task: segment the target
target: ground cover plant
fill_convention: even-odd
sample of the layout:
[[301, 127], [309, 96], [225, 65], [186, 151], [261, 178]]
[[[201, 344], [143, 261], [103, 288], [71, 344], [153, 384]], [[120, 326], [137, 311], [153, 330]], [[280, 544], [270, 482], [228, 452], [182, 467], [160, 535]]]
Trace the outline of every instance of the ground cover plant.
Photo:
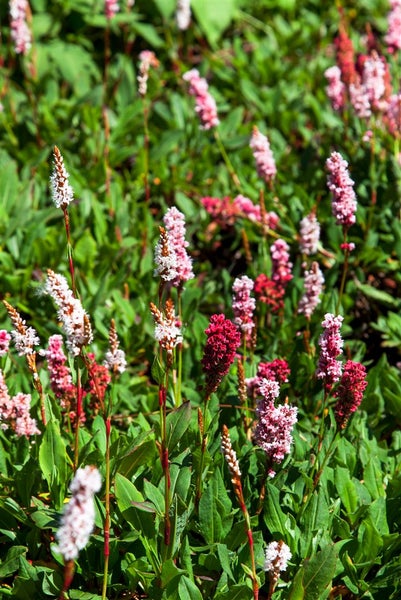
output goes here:
[[399, 0], [322, 3], [317, 0], [225, 0], [81, 1], [14, 0], [0, 5], [0, 279], [0, 596], [17, 598], [198, 600], [399, 598], [401, 594], [401, 432], [400, 329], [401, 191], [401, 5]]

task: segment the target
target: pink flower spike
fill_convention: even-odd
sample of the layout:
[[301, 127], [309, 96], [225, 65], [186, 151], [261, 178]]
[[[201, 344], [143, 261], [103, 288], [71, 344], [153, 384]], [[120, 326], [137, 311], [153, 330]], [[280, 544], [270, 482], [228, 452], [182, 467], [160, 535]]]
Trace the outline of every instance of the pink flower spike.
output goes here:
[[207, 339], [202, 360], [202, 364], [206, 379], [206, 395], [208, 396], [218, 388], [223, 378], [228, 372], [231, 365], [234, 361], [237, 349], [239, 348], [241, 341], [241, 336], [236, 326], [222, 314], [216, 314], [211, 316], [209, 326], [205, 331]]
[[331, 102], [332, 106], [334, 110], [341, 110], [344, 106], [345, 98], [345, 94], [346, 88], [344, 84], [341, 80], [341, 72], [340, 68], [336, 65], [335, 65], [327, 69], [324, 74], [328, 81], [328, 85], [326, 89], [327, 95]]
[[299, 243], [301, 252], [309, 256], [316, 253], [318, 249], [318, 244], [320, 236], [320, 225], [317, 219], [315, 212], [313, 212], [306, 216], [302, 219], [300, 223], [300, 238]]
[[0, 330], [0, 357], [6, 355], [9, 350], [9, 345], [11, 338], [10, 334], [5, 330]]
[[187, 30], [190, 24], [191, 19], [191, 15], [190, 0], [177, 0], [176, 11], [176, 20], [178, 28], [182, 31]]
[[95, 493], [99, 492], [101, 487], [101, 477], [98, 469], [92, 466], [87, 466], [77, 470], [70, 486], [72, 497], [64, 509], [64, 513], [61, 520], [61, 525], [56, 534], [58, 544], [56, 550], [62, 554], [65, 562], [76, 559], [80, 551], [87, 545], [89, 538], [94, 526], [95, 518], [94, 497]]
[[293, 266], [290, 260], [288, 243], [281, 239], [277, 239], [270, 248], [272, 260], [272, 280], [284, 288], [285, 288], [287, 284], [293, 277], [291, 271]]
[[343, 321], [343, 317], [327, 313], [322, 323], [324, 330], [319, 339], [319, 343], [321, 350], [319, 358], [318, 365], [316, 372], [316, 377], [320, 379], [324, 379], [326, 390], [330, 390], [332, 384], [340, 380], [342, 372], [342, 363], [336, 359], [338, 355], [342, 353], [343, 346], [343, 342], [340, 331], [341, 325]]
[[320, 302], [320, 296], [323, 290], [324, 278], [317, 262], [314, 261], [311, 266], [310, 269], [304, 272], [304, 287], [305, 291], [299, 303], [298, 309], [298, 313], [305, 315], [307, 319], [310, 319], [315, 309]]
[[27, 0], [10, 0], [9, 5], [9, 10], [11, 22], [11, 37], [14, 43], [14, 49], [17, 54], [27, 54], [31, 47], [32, 43], [32, 37], [30, 29], [27, 22], [27, 15], [30, 14], [30, 8]]
[[58, 309], [58, 316], [63, 325], [67, 338], [66, 345], [69, 352], [74, 356], [79, 356], [82, 347], [88, 344], [93, 340], [93, 336], [89, 318], [79, 299], [75, 298], [72, 292], [69, 288], [65, 277], [48, 269], [48, 275], [45, 286], [45, 292], [51, 296]]
[[357, 207], [357, 203], [355, 193], [353, 187], [355, 182], [349, 177], [348, 164], [338, 152], [333, 152], [325, 163], [329, 173], [327, 183], [328, 187], [332, 194], [332, 211], [333, 215], [336, 219], [337, 224], [348, 227], [354, 224], [356, 220], [355, 215]]
[[390, 0], [391, 9], [389, 12], [387, 17], [388, 21], [388, 29], [387, 33], [384, 38], [387, 45], [389, 53], [395, 53], [396, 51], [401, 49], [401, 0]]
[[345, 364], [343, 374], [335, 395], [337, 402], [334, 409], [336, 421], [338, 425], [339, 429], [344, 429], [352, 413], [354, 413], [362, 402], [364, 391], [367, 385], [366, 376], [366, 369], [362, 364], [348, 360]]
[[170, 249], [175, 256], [176, 271], [176, 275], [172, 282], [173, 285], [177, 287], [190, 279], [194, 278], [194, 274], [192, 268], [192, 260], [185, 249], [190, 245], [185, 239], [186, 231], [185, 216], [175, 207], [171, 207], [166, 213], [163, 219], [167, 233]]
[[143, 50], [139, 55], [139, 72], [137, 77], [139, 94], [143, 97], [146, 96], [147, 90], [147, 83], [148, 81], [150, 68], [157, 68], [159, 65], [159, 61], [153, 51], [147, 50]]
[[255, 283], [248, 277], [244, 275], [240, 278], [236, 278], [233, 285], [233, 293], [234, 291], [233, 301], [234, 323], [237, 325], [244, 335], [246, 341], [250, 341], [255, 324], [254, 325], [253, 315], [256, 304], [255, 299], [250, 295]]
[[[278, 385], [277, 382], [270, 382], [269, 393], [266, 397], [259, 401], [256, 410], [258, 418], [257, 424], [254, 433], [255, 443], [264, 450], [270, 462], [280, 464], [284, 459], [286, 454], [290, 452], [292, 441], [292, 430], [294, 425], [297, 421], [297, 408], [286, 404], [275, 407], [271, 395], [277, 391], [270, 389], [273, 384]], [[275, 472], [270, 466], [268, 472], [269, 477], [274, 477]]]
[[69, 182], [69, 175], [65, 168], [63, 158], [57, 146], [55, 146], [53, 152], [54, 164], [54, 168], [50, 179], [52, 199], [56, 207], [65, 210], [74, 199], [73, 190]]
[[275, 162], [268, 138], [260, 132], [256, 126], [254, 126], [250, 142], [250, 147], [253, 151], [254, 158], [255, 158], [258, 175], [267, 183], [272, 183], [276, 175], [277, 171]]
[[53, 335], [49, 337], [48, 345], [48, 349], [40, 352], [47, 360], [50, 379], [50, 386], [56, 398], [60, 400], [61, 408], [69, 408], [70, 404], [76, 397], [76, 388], [73, 383], [70, 368], [66, 365], [67, 359], [63, 351], [63, 340], [61, 335]]
[[291, 560], [292, 555], [288, 546], [282, 541], [278, 542], [274, 541], [269, 543], [265, 552], [265, 557], [264, 570], [268, 572], [273, 582], [274, 586], [279, 578], [281, 572], [286, 570], [288, 561]]
[[208, 130], [218, 126], [219, 122], [215, 100], [208, 91], [208, 85], [206, 79], [202, 78], [197, 69], [193, 69], [183, 74], [183, 80], [189, 83], [189, 94], [195, 97], [195, 110], [198, 114], [201, 122], [201, 129]]
[[105, 0], [105, 14], [107, 19], [110, 20], [114, 15], [118, 13], [120, 9], [118, 0]]

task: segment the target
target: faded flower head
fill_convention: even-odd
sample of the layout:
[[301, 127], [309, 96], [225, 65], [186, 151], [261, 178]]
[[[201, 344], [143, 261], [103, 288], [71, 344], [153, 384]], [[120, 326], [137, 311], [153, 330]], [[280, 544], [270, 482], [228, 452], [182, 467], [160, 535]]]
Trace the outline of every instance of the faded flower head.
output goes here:
[[78, 356], [83, 346], [91, 343], [93, 336], [89, 318], [79, 299], [75, 298], [68, 286], [67, 280], [64, 276], [55, 273], [49, 269], [44, 291], [51, 296], [58, 309], [58, 316], [62, 324], [67, 337], [66, 345], [69, 352], [74, 356]]
[[147, 50], [143, 50], [139, 55], [139, 72], [137, 77], [139, 94], [143, 97], [147, 94], [147, 83], [148, 81], [150, 68], [157, 68], [160, 64], [156, 56], [153, 51]]
[[195, 97], [195, 110], [197, 113], [201, 122], [201, 129], [208, 130], [216, 127], [219, 123], [216, 104], [214, 99], [209, 92], [207, 82], [205, 78], [201, 77], [197, 69], [193, 69], [183, 74], [183, 80], [189, 83], [189, 94]]
[[65, 168], [63, 158], [57, 146], [55, 146], [53, 151], [54, 165], [53, 173], [50, 178], [52, 199], [56, 207], [65, 210], [69, 204], [73, 201], [73, 190], [69, 182], [69, 175]]
[[347, 227], [354, 224], [356, 219], [355, 215], [357, 207], [357, 203], [355, 193], [353, 187], [355, 182], [349, 177], [348, 164], [338, 152], [333, 152], [325, 163], [329, 173], [327, 183], [328, 187], [332, 194], [332, 211], [333, 215], [336, 219], [337, 224]]
[[104, 366], [110, 371], [115, 374], [119, 373], [123, 373], [126, 369], [126, 365], [127, 365], [124, 351], [119, 348], [119, 341], [115, 325], [114, 319], [112, 319], [109, 331], [109, 348], [105, 355]]
[[70, 489], [72, 496], [69, 502], [66, 506], [61, 521], [61, 525], [56, 534], [57, 543], [57, 551], [61, 553], [65, 562], [77, 559], [80, 550], [85, 547], [88, 542], [94, 526], [95, 517], [94, 498], [95, 493], [99, 492], [101, 487], [101, 477], [98, 469], [92, 466], [87, 466], [77, 470], [73, 479], [70, 485]]
[[250, 142], [250, 148], [252, 149], [256, 164], [258, 175], [267, 183], [272, 183], [276, 175], [277, 171], [275, 161], [270, 146], [268, 138], [260, 132], [256, 126], [254, 126]]
[[268, 572], [275, 584], [278, 580], [281, 572], [286, 570], [288, 562], [292, 556], [291, 552], [288, 546], [282, 540], [278, 542], [274, 541], [269, 543], [266, 549], [265, 556], [264, 570]]
[[206, 376], [206, 395], [208, 396], [218, 388], [223, 378], [228, 372], [231, 365], [234, 361], [237, 350], [241, 342], [241, 334], [234, 324], [222, 314], [216, 314], [211, 316], [209, 326], [205, 331], [207, 339], [202, 360], [203, 370]]

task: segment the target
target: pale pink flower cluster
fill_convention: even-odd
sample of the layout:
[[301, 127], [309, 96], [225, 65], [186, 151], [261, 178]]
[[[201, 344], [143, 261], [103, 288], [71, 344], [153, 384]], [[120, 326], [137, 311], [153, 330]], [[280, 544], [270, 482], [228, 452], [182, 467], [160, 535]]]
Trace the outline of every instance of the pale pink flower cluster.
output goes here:
[[36, 331], [33, 327], [26, 327], [26, 323], [24, 319], [20, 319], [22, 327], [18, 329], [13, 329], [11, 332], [11, 336], [15, 346], [18, 352], [19, 356], [26, 356], [31, 355], [35, 353], [34, 346], [37, 346], [40, 342], [39, 338]]
[[27, 14], [30, 10], [28, 0], [10, 0], [9, 6], [9, 10], [11, 21], [11, 35], [14, 45], [15, 52], [18, 54], [27, 54], [31, 47], [32, 43], [32, 37], [31, 32], [27, 23]]
[[396, 51], [401, 49], [401, 0], [390, 0], [391, 9], [388, 14], [388, 29], [387, 33], [384, 38], [387, 45], [389, 53], [393, 53]]
[[279, 217], [274, 211], [270, 211], [264, 214], [263, 219], [260, 205], [254, 205], [252, 201], [248, 198], [242, 195], [237, 195], [233, 200], [233, 205], [236, 211], [240, 212], [247, 218], [251, 221], [261, 223], [263, 222], [269, 229], [276, 229], [279, 221]]
[[291, 560], [292, 555], [288, 546], [282, 541], [278, 542], [274, 541], [269, 543], [266, 549], [265, 556], [264, 570], [270, 573], [274, 581], [278, 580], [279, 573], [286, 570], [288, 561]]
[[320, 235], [320, 225], [317, 219], [315, 212], [313, 212], [303, 218], [300, 223], [300, 238], [299, 243], [301, 252], [307, 255], [315, 254], [317, 252]]
[[190, 0], [177, 0], [176, 11], [176, 20], [178, 28], [183, 31], [189, 28], [191, 19], [191, 15]]
[[119, 342], [116, 332], [114, 337], [110, 334], [111, 342], [110, 346], [105, 355], [104, 363], [103, 363], [106, 368], [113, 373], [122, 373], [126, 370], [127, 364], [125, 353], [122, 349], [119, 348]]
[[51, 188], [51, 193], [54, 204], [58, 208], [66, 209], [68, 205], [74, 200], [73, 190], [69, 182], [69, 175], [65, 168], [63, 158], [58, 148], [56, 146], [53, 153], [54, 161], [54, 168], [50, 178]]
[[373, 53], [366, 58], [363, 64], [362, 83], [369, 101], [370, 106], [372, 111], [385, 111], [388, 103], [385, 98], [386, 92], [386, 63], [384, 58], [377, 55], [377, 53]]
[[329, 173], [327, 183], [328, 187], [332, 194], [332, 211], [333, 215], [336, 219], [337, 224], [347, 227], [355, 223], [356, 219], [355, 215], [357, 207], [356, 196], [353, 187], [355, 182], [349, 177], [348, 164], [338, 152], [333, 152], [325, 163]]
[[139, 72], [137, 77], [139, 94], [143, 97], [147, 94], [147, 84], [149, 76], [149, 71], [151, 67], [156, 69], [159, 65], [159, 61], [153, 51], [147, 50], [143, 50], [139, 55]]
[[401, 134], [401, 92], [397, 93], [390, 96], [387, 110], [385, 118], [387, 123], [388, 128], [391, 134], [395, 136]]
[[117, 0], [105, 0], [105, 12], [106, 18], [110, 20], [114, 15], [118, 13], [120, 9], [119, 6], [119, 1]]
[[351, 84], [350, 83], [349, 90], [350, 101], [352, 105], [356, 115], [360, 118], [364, 119], [368, 119], [371, 115], [371, 107], [368, 95], [367, 95], [365, 87], [359, 81]]
[[50, 295], [58, 308], [58, 316], [62, 324], [67, 337], [66, 345], [69, 352], [74, 356], [78, 356], [83, 346], [91, 343], [93, 336], [88, 315], [83, 308], [80, 300], [75, 298], [68, 286], [67, 280], [64, 276], [55, 273], [49, 269], [44, 292]]
[[77, 559], [80, 550], [85, 547], [88, 542], [94, 526], [95, 519], [94, 496], [101, 488], [101, 477], [97, 468], [92, 466], [87, 466], [77, 470], [69, 488], [72, 494], [72, 496], [65, 508], [61, 521], [61, 525], [56, 534], [57, 544], [56, 551], [62, 554], [65, 562]]
[[167, 233], [171, 252], [175, 258], [175, 268], [176, 274], [172, 281], [173, 285], [178, 287], [182, 283], [194, 278], [192, 266], [192, 260], [185, 249], [190, 245], [185, 239], [186, 231], [185, 216], [175, 207], [171, 207], [166, 213], [163, 220]]
[[331, 102], [332, 106], [334, 110], [340, 110], [344, 107], [346, 87], [341, 78], [341, 70], [337, 65], [327, 68], [324, 74], [328, 82], [328, 86], [326, 87], [326, 91], [327, 95]]
[[331, 313], [327, 313], [322, 323], [324, 331], [319, 338], [319, 345], [321, 349], [316, 374], [317, 378], [324, 379], [326, 388], [330, 389], [332, 384], [340, 380], [342, 373], [342, 363], [336, 359], [342, 353], [343, 347], [343, 342], [340, 331], [343, 320], [342, 316], [335, 316]]
[[277, 284], [284, 288], [289, 281], [293, 278], [291, 271], [293, 266], [290, 260], [288, 243], [281, 239], [277, 239], [272, 245], [270, 249], [272, 261], [272, 280]]
[[318, 263], [313, 261], [309, 269], [304, 272], [304, 287], [305, 291], [304, 294], [300, 300], [298, 308], [298, 313], [303, 314], [309, 319], [320, 302], [320, 296], [322, 292], [324, 283], [324, 277], [319, 267]]
[[169, 298], [166, 302], [165, 309], [163, 312], [152, 303], [150, 303], [150, 309], [155, 322], [155, 331], [154, 333], [156, 341], [158, 341], [161, 347], [171, 354], [173, 350], [177, 345], [182, 343], [183, 339], [181, 331], [181, 324], [175, 313], [175, 309], [173, 301]]
[[29, 437], [40, 433], [35, 419], [31, 418], [30, 414], [31, 394], [17, 393], [14, 397], [10, 397], [4, 378], [2, 371], [0, 369], [0, 429], [6, 429], [10, 425], [19, 438], [23, 436]]
[[234, 322], [239, 328], [245, 336], [245, 340], [249, 341], [253, 330], [255, 326], [253, 316], [256, 304], [255, 300], [251, 295], [254, 285], [254, 281], [245, 275], [235, 279], [233, 286], [233, 304]]
[[6, 355], [9, 350], [9, 345], [11, 338], [10, 334], [5, 330], [0, 330], [0, 357]]
[[[292, 441], [292, 430], [294, 425], [297, 421], [297, 408], [286, 404], [275, 406], [274, 399], [278, 396], [279, 390], [279, 383], [276, 381], [266, 379], [259, 384], [259, 392], [265, 396], [257, 403], [256, 412], [258, 418], [254, 433], [254, 437], [256, 444], [264, 450], [270, 463], [280, 464], [284, 459], [286, 454], [290, 452]], [[274, 477], [275, 471], [268, 465], [268, 473], [269, 477]]]
[[208, 91], [208, 85], [206, 79], [201, 77], [197, 69], [193, 69], [183, 74], [183, 80], [189, 83], [189, 94], [195, 97], [195, 110], [199, 116], [201, 123], [201, 129], [208, 130], [218, 126], [219, 122], [215, 100]]
[[48, 349], [40, 352], [47, 359], [50, 379], [50, 386], [55, 395], [60, 401], [61, 408], [69, 407], [71, 400], [75, 398], [76, 394], [76, 388], [73, 383], [70, 368], [66, 365], [67, 359], [63, 351], [63, 340], [61, 335], [56, 334], [49, 337], [48, 345]]
[[232, 445], [228, 429], [224, 427], [223, 432], [221, 438], [221, 449], [224, 456], [227, 462], [230, 473], [235, 480], [239, 480], [241, 476], [241, 473], [236, 453], [232, 446]]
[[258, 130], [259, 129], [254, 125], [249, 147], [252, 149], [256, 164], [258, 175], [267, 183], [271, 183], [275, 178], [277, 171], [275, 162], [268, 138]]
[[240, 217], [246, 218], [253, 222], [262, 223], [270, 229], [275, 230], [279, 222], [279, 216], [273, 211], [266, 212], [262, 218], [262, 212], [259, 205], [254, 205], [252, 200], [240, 194], [235, 197], [232, 201], [229, 197], [220, 198], [208, 197], [201, 198], [201, 203], [220, 227], [228, 227], [234, 225], [235, 221]]

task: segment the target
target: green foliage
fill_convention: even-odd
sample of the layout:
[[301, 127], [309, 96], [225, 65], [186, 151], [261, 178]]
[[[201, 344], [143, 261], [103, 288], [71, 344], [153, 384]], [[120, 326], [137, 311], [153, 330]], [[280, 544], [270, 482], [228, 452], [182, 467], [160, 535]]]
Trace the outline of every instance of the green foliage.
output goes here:
[[[0, 5], [0, 30], [3, 46], [0, 66], [0, 278], [2, 296], [41, 337], [33, 366], [12, 347], [0, 360], [7, 393], [0, 387], [0, 596], [21, 599], [60, 597], [68, 570], [55, 542], [76, 466], [95, 465], [102, 475], [103, 489], [96, 495], [93, 533], [77, 558], [65, 597], [82, 600], [137, 597], [159, 600], [246, 600], [257, 597], [278, 600], [314, 600], [356, 598], [397, 600], [401, 595], [401, 432], [401, 315], [400, 132], [393, 135], [379, 110], [368, 120], [357, 117], [350, 103], [341, 111], [333, 111], [326, 93], [325, 70], [336, 63], [334, 43], [341, 22], [336, 3], [284, 0], [191, 0], [191, 26], [182, 32], [175, 21], [176, 0], [122, 2], [118, 13], [107, 20], [103, 2], [30, 0], [32, 47], [26, 54], [14, 52], [7, 2]], [[255, 377], [259, 363], [285, 358], [291, 370], [275, 405], [291, 404], [299, 409], [292, 444], [283, 461], [273, 465], [255, 440], [255, 393], [244, 400], [238, 356], [216, 393], [205, 399], [202, 360], [210, 314], [221, 313], [233, 319], [232, 288], [236, 276], [272, 275], [271, 246], [278, 237], [289, 245], [293, 277], [286, 287], [283, 304], [276, 312], [256, 295], [256, 340], [238, 350], [247, 378]], [[50, 335], [63, 333], [51, 299], [44, 292], [47, 268], [64, 275], [72, 289], [71, 264], [74, 268], [75, 290], [91, 321], [95, 339], [75, 357], [69, 356], [63, 367], [71, 374], [72, 396], [56, 391], [46, 352]], [[324, 314], [342, 314], [345, 359], [366, 364], [368, 385], [359, 409], [339, 432], [334, 412], [338, 390], [315, 377]], [[166, 210], [174, 205], [184, 213], [195, 275], [178, 292], [154, 276], [154, 250]], [[341, 3], [342, 21], [360, 57], [366, 53], [366, 31], [374, 31], [376, 50], [385, 57], [396, 94], [399, 54], [385, 50], [387, 1]], [[346, 230], [334, 222], [324, 162], [334, 148], [348, 161], [358, 200], [356, 223]], [[221, 120], [218, 128], [202, 129], [183, 74], [195, 67], [207, 80]], [[162, 310], [167, 296], [173, 300], [184, 340], [170, 353], [156, 344], [149, 302]], [[279, 216], [275, 231], [245, 213], [210, 215], [201, 199], [249, 197], [255, 209]], [[65, 213], [52, 202], [49, 183], [55, 144], [60, 149], [75, 197]], [[253, 126], [268, 136], [278, 173], [271, 186], [258, 175], [249, 142]], [[309, 320], [297, 310], [304, 291], [304, 269], [316, 259], [326, 279], [320, 302]], [[109, 325], [112, 318], [127, 359], [126, 373], [114, 373], [102, 393], [106, 370], [101, 366], [108, 348]], [[31, 413], [41, 433], [17, 436], [17, 416], [7, 417], [7, 403], [19, 393], [31, 394]], [[318, 250], [311, 258], [299, 252], [300, 220], [315, 210], [322, 229]], [[264, 567], [266, 545], [273, 541], [286, 543], [293, 555], [274, 582]], [[153, 50], [159, 63], [151, 66], [144, 98], [138, 92], [140, 52]], [[240, 481], [221, 451], [221, 426], [228, 426], [241, 473]], [[0, 327], [12, 331], [4, 308]], [[345, 240], [356, 245], [350, 254], [340, 247]], [[77, 397], [82, 391], [83, 411], [79, 420]]]

